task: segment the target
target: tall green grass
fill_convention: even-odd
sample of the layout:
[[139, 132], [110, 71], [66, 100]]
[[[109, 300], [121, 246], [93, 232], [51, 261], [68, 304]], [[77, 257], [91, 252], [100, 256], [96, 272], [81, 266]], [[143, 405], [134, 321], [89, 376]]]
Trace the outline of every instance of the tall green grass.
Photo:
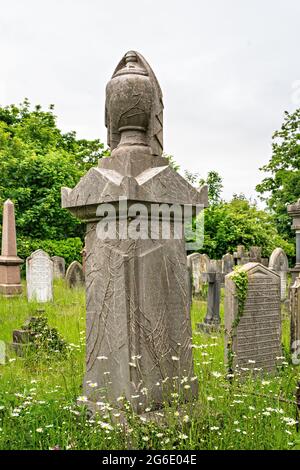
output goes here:
[[[300, 377], [298, 368], [290, 364], [288, 355], [289, 323], [287, 312], [283, 312], [283, 340], [286, 359], [276, 375], [259, 378], [235, 379], [230, 383], [226, 377], [226, 367], [224, 363], [224, 342], [222, 333], [205, 334], [196, 332], [195, 325], [204, 318], [206, 306], [205, 301], [193, 301], [192, 315], [195, 373], [199, 382], [199, 396], [197, 401], [182, 405], [174, 395], [172, 406], [166, 406], [163, 420], [155, 420], [134, 416], [128, 403], [123, 403], [123, 412], [127, 415], [126, 427], [117, 413], [107, 405], [106, 413], [98, 417], [90, 418], [84, 407], [76, 404], [77, 399], [82, 393], [85, 357], [85, 310], [83, 289], [68, 289], [63, 281], [56, 281], [54, 288], [54, 302], [41, 305], [28, 303], [25, 295], [12, 299], [0, 298], [0, 339], [8, 343], [12, 342], [12, 331], [21, 327], [26, 319], [37, 314], [36, 310], [42, 308], [51, 326], [56, 328], [69, 345], [66, 357], [56, 354], [40, 356], [30, 352], [23, 357], [17, 357], [12, 350], [8, 350], [7, 364], [0, 366], [0, 449], [199, 449], [294, 449], [300, 447], [300, 439], [296, 429], [296, 408], [294, 404], [297, 381]], [[223, 319], [223, 305], [220, 313]]]

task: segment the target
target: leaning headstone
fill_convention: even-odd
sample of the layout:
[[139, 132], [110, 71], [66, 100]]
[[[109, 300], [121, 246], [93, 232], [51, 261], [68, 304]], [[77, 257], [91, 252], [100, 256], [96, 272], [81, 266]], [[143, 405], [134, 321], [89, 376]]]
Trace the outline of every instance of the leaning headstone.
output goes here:
[[281, 342], [280, 284], [280, 278], [278, 274], [258, 263], [249, 263], [240, 267], [240, 271], [247, 273], [248, 285], [246, 298], [242, 314], [239, 313], [239, 300], [238, 291], [234, 279], [236, 272], [228, 274], [225, 279], [225, 306], [226, 358], [229, 368], [233, 371], [240, 371], [251, 370], [255, 372], [259, 369], [266, 372], [275, 371], [278, 364], [277, 358], [282, 355]]
[[[207, 186], [204, 191], [195, 189], [173, 169], [162, 155], [163, 147], [163, 105], [161, 89], [151, 67], [139, 53], [130, 50], [120, 61], [106, 89], [106, 123], [108, 130], [108, 142], [112, 151], [111, 156], [100, 160], [97, 168], [90, 169], [73, 190], [62, 188], [62, 205], [87, 223], [86, 250], [87, 357], [85, 380], [99, 385], [96, 391], [84, 383], [84, 389], [90, 408], [96, 407], [105, 389], [114, 407], [118, 402], [117, 398], [125, 395], [136, 412], [143, 412], [151, 403], [152, 409], [159, 408], [171, 395], [171, 384], [178, 383], [179, 389], [188, 398], [197, 395], [197, 386], [191, 378], [194, 374], [192, 354], [188, 272], [184, 237], [175, 237], [175, 225], [182, 224], [182, 217], [173, 217], [172, 236], [165, 236], [162, 223], [171, 217], [154, 217], [159, 229], [149, 236], [143, 228], [140, 238], [130, 234], [138, 220], [130, 215], [142, 211], [143, 223], [148, 228], [149, 205], [154, 211], [163, 205], [169, 209], [175, 206], [198, 210], [207, 204]], [[110, 232], [103, 235], [101, 220], [109, 204], [113, 219]], [[183, 375], [188, 382], [189, 387], [182, 387]], [[119, 229], [114, 231], [114, 222]]]
[[292, 360], [295, 365], [299, 365], [300, 361], [299, 362], [300, 356], [300, 279], [298, 276], [290, 289], [290, 310], [291, 314], [290, 333], [290, 348], [292, 356]]
[[46, 302], [53, 300], [53, 262], [47, 253], [40, 249], [32, 253], [26, 260], [26, 271], [27, 293], [28, 299], [29, 301]]
[[232, 254], [230, 253], [226, 253], [228, 254], [223, 255], [222, 260], [222, 273], [226, 275], [226, 274], [231, 273], [234, 267], [234, 258]]
[[16, 233], [15, 222], [14, 203], [8, 199], [4, 204], [3, 211], [2, 236], [2, 249], [0, 259], [0, 293], [7, 297], [9, 297], [21, 294], [22, 290], [20, 271], [20, 265], [24, 262], [17, 255]]
[[275, 271], [280, 275], [281, 281], [281, 301], [282, 301], [286, 300], [287, 296], [287, 275], [289, 267], [288, 266], [288, 259], [283, 249], [281, 248], [276, 248], [272, 253], [269, 260], [269, 269], [271, 269]]
[[76, 287], [84, 285], [85, 279], [82, 265], [77, 261], [73, 261], [69, 266], [66, 273], [66, 279], [67, 283], [70, 288]]
[[65, 260], [63, 257], [57, 256], [56, 256], [51, 257], [51, 258], [53, 262], [54, 275], [54, 279], [64, 278], [65, 276]]

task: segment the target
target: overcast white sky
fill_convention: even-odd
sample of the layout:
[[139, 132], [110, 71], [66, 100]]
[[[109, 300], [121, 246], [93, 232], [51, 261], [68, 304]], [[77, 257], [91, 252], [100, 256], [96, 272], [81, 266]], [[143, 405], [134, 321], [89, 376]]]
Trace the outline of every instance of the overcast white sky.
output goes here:
[[80, 137], [99, 138], [106, 143], [106, 131], [104, 125], [105, 86], [119, 60], [127, 50], [134, 49], [142, 53], [151, 65], [162, 87], [165, 107], [164, 122], [164, 144], [166, 152], [174, 155], [181, 167], [205, 176], [209, 170], [217, 170], [224, 179], [224, 196], [227, 200], [234, 193], [242, 193], [255, 198], [255, 185], [263, 178], [258, 169], [271, 157], [271, 134], [281, 125], [284, 110], [292, 111], [300, 106], [300, 67], [299, 63], [300, 37], [300, 0], [53, 0], [0, 0], [0, 51], [1, 63], [0, 86], [0, 105], [19, 103], [26, 96], [34, 104], [55, 104], [59, 125], [64, 131], [76, 130]]

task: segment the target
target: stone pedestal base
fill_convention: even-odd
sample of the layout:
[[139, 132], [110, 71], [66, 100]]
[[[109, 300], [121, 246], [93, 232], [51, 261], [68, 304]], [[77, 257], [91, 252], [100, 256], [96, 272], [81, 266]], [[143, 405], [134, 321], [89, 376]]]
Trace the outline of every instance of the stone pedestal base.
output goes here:
[[5, 297], [11, 297], [20, 295], [22, 292], [22, 285], [20, 284], [0, 284], [0, 294], [1, 294]]
[[22, 289], [20, 273], [20, 264], [24, 263], [19, 257], [15, 256], [0, 256], [0, 294], [9, 297], [20, 295], [22, 293]]
[[221, 327], [220, 323], [207, 323], [203, 322], [201, 323], [197, 323], [196, 326], [197, 331], [200, 331], [209, 334], [215, 332], [219, 332], [221, 331]]

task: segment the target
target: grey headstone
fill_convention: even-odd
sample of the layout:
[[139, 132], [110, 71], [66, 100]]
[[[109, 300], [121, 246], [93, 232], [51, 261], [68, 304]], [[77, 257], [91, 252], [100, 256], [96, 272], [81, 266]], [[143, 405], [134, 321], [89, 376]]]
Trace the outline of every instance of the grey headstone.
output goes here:
[[51, 258], [53, 262], [54, 274], [54, 279], [63, 278], [65, 277], [65, 260], [63, 257], [57, 256], [56, 256], [51, 257]]
[[222, 271], [225, 275], [229, 273], [233, 270], [234, 266], [234, 258], [232, 254], [228, 253], [222, 256]]
[[276, 248], [272, 253], [269, 260], [269, 268], [275, 271], [280, 275], [281, 281], [281, 301], [284, 301], [287, 297], [287, 275], [289, 267], [288, 266], [288, 259], [283, 249], [281, 248]]
[[82, 265], [77, 261], [73, 261], [69, 266], [66, 273], [66, 280], [69, 287], [71, 288], [84, 285], [85, 279]]
[[275, 371], [279, 361], [275, 358], [282, 356], [281, 339], [280, 283], [280, 278], [278, 274], [258, 263], [248, 263], [240, 268], [247, 274], [248, 280], [248, 289], [243, 314], [236, 327], [234, 323], [237, 318], [238, 312], [238, 299], [236, 286], [232, 278], [234, 273], [228, 274], [225, 279], [225, 320], [226, 342], [226, 351], [225, 355], [227, 360], [231, 350], [234, 355], [233, 369], [238, 368], [252, 369], [260, 368], [264, 371]]
[[193, 295], [197, 297], [201, 293], [201, 289], [204, 283], [203, 274], [204, 273], [208, 272], [208, 268], [210, 261], [209, 257], [205, 254], [193, 253], [187, 257], [187, 262], [189, 267], [191, 268], [193, 285], [192, 283]]
[[250, 262], [256, 262], [261, 263], [261, 256], [262, 248], [258, 246], [251, 246], [249, 250], [249, 254]]
[[52, 301], [53, 297], [53, 263], [48, 254], [43, 251], [44, 250], [39, 249], [32, 253], [26, 260], [26, 270], [27, 292], [28, 300], [30, 301], [45, 302]]

